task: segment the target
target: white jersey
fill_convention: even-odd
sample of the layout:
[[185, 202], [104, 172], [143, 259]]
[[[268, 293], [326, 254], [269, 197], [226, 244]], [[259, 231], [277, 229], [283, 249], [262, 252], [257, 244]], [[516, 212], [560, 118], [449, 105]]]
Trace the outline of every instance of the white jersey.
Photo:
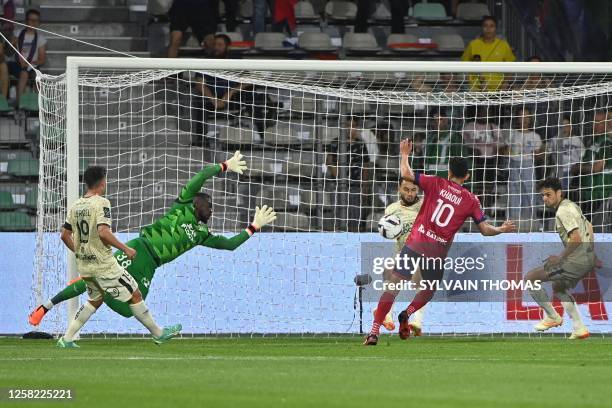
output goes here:
[[75, 244], [75, 253], [78, 271], [81, 277], [87, 278], [91, 277], [96, 278], [114, 279], [120, 276], [123, 270], [113, 256], [111, 247], [104, 244], [98, 234], [98, 225], [106, 225], [111, 226], [110, 203], [107, 199], [98, 195], [79, 198], [69, 209], [64, 227], [72, 231]]
[[400, 235], [396, 240], [396, 248], [398, 253], [401, 251], [407, 238], [411, 231], [415, 220], [421, 208], [423, 200], [419, 196], [419, 201], [410, 206], [405, 206], [401, 200], [391, 204], [385, 209], [385, 215], [394, 215], [398, 216], [402, 224], [402, 231]]

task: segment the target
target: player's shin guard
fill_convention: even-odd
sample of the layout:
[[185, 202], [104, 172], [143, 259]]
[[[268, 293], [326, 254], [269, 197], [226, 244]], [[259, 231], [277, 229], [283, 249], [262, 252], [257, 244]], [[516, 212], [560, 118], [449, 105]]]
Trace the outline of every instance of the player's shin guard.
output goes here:
[[130, 308], [135, 318], [149, 330], [151, 334], [155, 337], [160, 337], [162, 334], [162, 330], [156, 323], [153, 319], [153, 317], [149, 310], [144, 301], [134, 304], [130, 304]]
[[74, 318], [70, 323], [63, 337], [64, 341], [70, 342], [74, 341], [74, 337], [76, 334], [97, 310], [91, 303], [85, 302], [77, 312]]
[[381, 296], [377, 307], [374, 316], [374, 320], [370, 334], [378, 336], [380, 331], [380, 327], [384, 320], [386, 315], [388, 314], [392, 307], [397, 293], [395, 292], [384, 292]]
[[558, 314], [554, 309], [548, 295], [545, 290], [541, 288], [540, 290], [530, 289], [529, 291], [532, 297], [545, 312], [549, 318], [554, 319], [560, 318]]

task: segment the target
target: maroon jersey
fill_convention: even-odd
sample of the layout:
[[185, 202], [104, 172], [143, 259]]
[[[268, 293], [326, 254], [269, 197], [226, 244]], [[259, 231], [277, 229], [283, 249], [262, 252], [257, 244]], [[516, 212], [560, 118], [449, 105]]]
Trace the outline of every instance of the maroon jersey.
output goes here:
[[478, 198], [464, 187], [452, 181], [439, 177], [415, 173], [415, 183], [424, 191], [424, 201], [410, 233], [406, 241], [406, 245], [416, 252], [431, 256], [444, 256], [448, 250], [456, 233], [468, 217], [472, 217], [476, 225], [486, 219]]

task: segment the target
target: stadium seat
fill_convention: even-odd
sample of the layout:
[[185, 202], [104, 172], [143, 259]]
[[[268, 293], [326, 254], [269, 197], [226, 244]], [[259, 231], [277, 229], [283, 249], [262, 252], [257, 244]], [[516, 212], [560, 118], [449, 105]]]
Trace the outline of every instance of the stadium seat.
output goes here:
[[463, 38], [458, 34], [439, 34], [434, 37], [434, 41], [438, 47], [438, 51], [443, 52], [463, 52], [465, 48], [465, 44]]
[[423, 47], [418, 47], [418, 40], [417, 36], [410, 34], [391, 34], [387, 39], [387, 47], [394, 52], [399, 53], [408, 53], [421, 52], [426, 49]]
[[337, 47], [333, 46], [329, 34], [320, 32], [306, 32], [300, 35], [298, 44], [301, 49], [312, 52], [330, 52], [337, 51]]
[[355, 3], [348, 1], [331, 1], [326, 4], [325, 9], [325, 14], [328, 19], [332, 21], [351, 21], [355, 19], [357, 12], [357, 6]]
[[274, 224], [281, 225], [285, 226], [285, 231], [308, 231], [310, 227], [311, 221], [311, 217], [301, 213], [283, 212], [277, 212], [277, 218]]
[[12, 210], [16, 208], [16, 206], [13, 200], [13, 197], [11, 192], [7, 191], [0, 191], [0, 210]]
[[6, 172], [16, 177], [26, 177], [31, 178], [38, 177], [39, 173], [39, 161], [36, 159], [18, 159], [14, 160], [9, 160]]
[[312, 4], [308, 1], [298, 1], [294, 7], [295, 17], [298, 22], [317, 22], [321, 19], [315, 12]]
[[324, 126], [317, 128], [317, 136], [318, 140], [321, 140], [322, 144], [327, 145], [335, 140], [339, 139], [340, 133], [340, 128], [332, 126]]
[[293, 48], [287, 47], [284, 44], [285, 36], [283, 33], [269, 32], [262, 32], [256, 34], [255, 41], [255, 48], [264, 51], [272, 51], [276, 52], [281, 51], [289, 51]]
[[371, 53], [378, 52], [382, 49], [378, 45], [375, 38], [372, 34], [368, 33], [346, 33], [343, 40], [343, 46], [345, 50], [349, 53]]
[[4, 114], [9, 113], [13, 111], [13, 108], [9, 105], [7, 100], [5, 96], [0, 94], [0, 114]]
[[32, 155], [30, 151], [24, 150], [4, 150], [0, 149], [0, 173], [3, 173], [7, 172], [8, 162], [12, 160], [23, 159], [32, 159]]
[[480, 21], [483, 16], [490, 15], [490, 13], [487, 5], [483, 3], [460, 3], [457, 7], [457, 13], [456, 17], [461, 20], [468, 21]]
[[20, 109], [31, 113], [38, 112], [39, 108], [38, 101], [38, 94], [33, 92], [26, 92], [19, 98], [19, 107]]
[[0, 212], [0, 231], [7, 232], [26, 231], [30, 231], [34, 230], [34, 227], [31, 218], [26, 214], [22, 212]]
[[270, 127], [264, 132], [264, 144], [272, 146], [303, 145], [308, 145], [313, 142], [314, 134], [314, 124], [309, 122], [293, 123], [280, 122]]
[[255, 130], [248, 127], [242, 126], [237, 127], [227, 126], [221, 126], [219, 134], [219, 141], [228, 145], [250, 145], [261, 142], [261, 138]]
[[290, 108], [293, 115], [300, 117], [304, 115], [311, 115], [315, 114], [316, 110], [316, 95], [312, 94], [305, 94], [307, 95], [293, 96], [290, 100]]
[[244, 41], [244, 38], [241, 32], [224, 32], [223, 34], [227, 35], [231, 39], [230, 50], [232, 51], [236, 51], [240, 52], [249, 50], [252, 46], [252, 42], [248, 41]]
[[390, 20], [391, 18], [391, 13], [384, 2], [379, 2], [376, 6], [375, 10], [372, 16], [372, 18], [376, 21], [381, 21], [385, 22]]
[[[45, 204], [45, 208], [49, 211], [56, 211], [61, 207], [62, 201], [60, 194], [56, 192], [52, 191], [45, 191], [45, 199], [43, 200]], [[34, 188], [26, 193], [25, 198], [25, 207], [26, 207], [33, 212], [36, 212], [37, 208], [38, 194], [38, 188]]]
[[429, 21], [447, 21], [452, 19], [451, 17], [447, 16], [446, 11], [443, 5], [439, 3], [430, 3], [420, 2], [415, 4], [414, 4], [412, 17], [418, 20]]

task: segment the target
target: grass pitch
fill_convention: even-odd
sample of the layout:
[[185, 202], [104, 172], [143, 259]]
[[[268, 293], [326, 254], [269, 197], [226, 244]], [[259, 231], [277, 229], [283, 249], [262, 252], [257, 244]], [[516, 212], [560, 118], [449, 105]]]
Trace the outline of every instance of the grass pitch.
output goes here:
[[54, 341], [10, 339], [0, 339], [0, 387], [5, 395], [0, 398], [0, 405], [41, 406], [41, 402], [22, 401], [11, 403], [6, 400], [6, 388], [71, 388], [74, 393], [74, 401], [53, 403], [49, 406], [86, 407], [275, 407], [370, 407], [374, 406], [425, 407], [597, 407], [612, 406], [612, 338], [595, 338], [574, 342], [559, 338], [445, 338], [425, 337], [402, 341], [395, 337], [383, 336], [377, 347], [363, 347], [360, 337], [316, 338], [226, 338], [178, 339], [158, 347], [148, 340], [80, 340], [81, 350], [56, 350]]

